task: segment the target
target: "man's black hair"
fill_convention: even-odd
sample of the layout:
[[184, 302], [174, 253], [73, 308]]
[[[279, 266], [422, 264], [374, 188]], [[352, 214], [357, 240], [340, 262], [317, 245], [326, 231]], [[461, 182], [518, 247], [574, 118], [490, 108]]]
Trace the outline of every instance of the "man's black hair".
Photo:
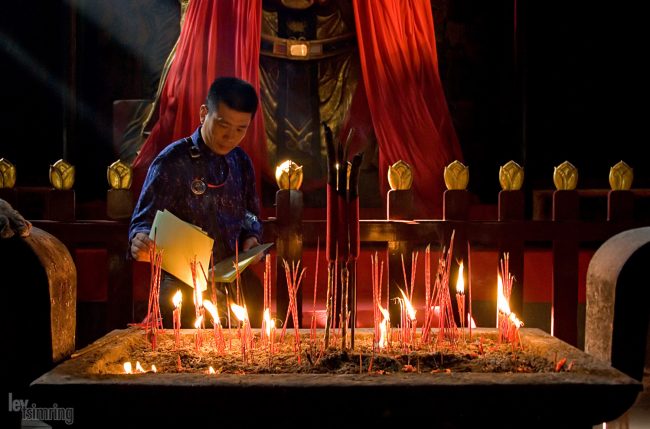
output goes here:
[[209, 111], [215, 111], [219, 102], [222, 102], [232, 109], [242, 112], [251, 113], [254, 117], [258, 104], [258, 96], [253, 86], [249, 83], [243, 80], [233, 77], [221, 77], [214, 80], [209, 89], [206, 103], [208, 107]]

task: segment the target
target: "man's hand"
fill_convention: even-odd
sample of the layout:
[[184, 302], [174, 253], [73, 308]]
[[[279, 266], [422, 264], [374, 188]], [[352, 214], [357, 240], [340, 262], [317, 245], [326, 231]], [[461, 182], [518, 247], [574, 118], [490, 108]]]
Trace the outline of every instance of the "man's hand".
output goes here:
[[153, 241], [149, 238], [148, 234], [140, 232], [135, 235], [131, 242], [131, 254], [133, 258], [137, 261], [146, 262], [150, 262], [150, 251]]
[[[259, 246], [260, 244], [256, 237], [248, 237], [242, 244], [242, 251], [247, 251], [256, 246]], [[262, 260], [264, 256], [264, 252], [258, 254], [252, 262], [252, 264], [256, 264]]]
[[26, 237], [30, 235], [32, 224], [23, 218], [18, 211], [14, 210], [10, 204], [4, 200], [0, 199], [0, 239], [9, 238], [17, 234], [22, 237]]

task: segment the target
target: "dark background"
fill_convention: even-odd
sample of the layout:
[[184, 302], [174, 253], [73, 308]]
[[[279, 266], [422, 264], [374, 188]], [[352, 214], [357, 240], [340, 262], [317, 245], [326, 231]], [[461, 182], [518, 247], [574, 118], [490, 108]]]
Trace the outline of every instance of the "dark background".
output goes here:
[[[470, 189], [483, 203], [494, 204], [498, 195], [498, 168], [511, 158], [525, 167], [527, 189], [553, 189], [552, 169], [567, 159], [580, 170], [578, 188], [608, 188], [609, 167], [623, 159], [635, 170], [634, 188], [650, 188], [650, 168], [642, 155], [648, 140], [644, 132], [645, 74], [640, 67], [647, 50], [643, 16], [633, 2], [616, 2], [604, 7], [585, 1], [530, 1], [432, 0], [436, 30], [441, 80], [470, 173]], [[0, 73], [2, 85], [2, 113], [0, 117], [0, 155], [15, 164], [18, 171], [17, 186], [46, 186], [49, 165], [63, 157], [76, 167], [76, 193], [78, 205], [101, 203], [106, 197], [106, 167], [118, 158], [112, 139], [112, 101], [119, 99], [153, 98], [164, 61], [178, 35], [179, 6], [177, 0], [70, 0], [66, 1], [38, 0], [27, 2], [5, 2], [0, 13]]]

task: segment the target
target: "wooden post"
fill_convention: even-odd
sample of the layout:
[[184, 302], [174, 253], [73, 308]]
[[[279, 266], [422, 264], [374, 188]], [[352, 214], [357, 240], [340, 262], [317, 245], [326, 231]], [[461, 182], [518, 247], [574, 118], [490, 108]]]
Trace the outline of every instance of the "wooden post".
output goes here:
[[[277, 253], [276, 262], [276, 312], [278, 319], [284, 320], [288, 311], [289, 299], [283, 259], [289, 263], [301, 261], [302, 257], [303, 238], [302, 231], [303, 193], [299, 190], [283, 190], [276, 191], [276, 214], [278, 230], [278, 235], [276, 241], [276, 249]], [[297, 304], [299, 325], [302, 326], [302, 287], [297, 296]], [[288, 326], [293, 328], [293, 320], [289, 317]]]
[[[551, 334], [574, 346], [577, 346], [577, 333], [578, 329], [577, 322], [578, 300], [578, 258], [579, 244], [575, 236], [567, 234], [563, 237], [553, 240], [552, 294]], [[553, 222], [577, 221], [579, 212], [579, 198], [576, 190], [558, 190], [553, 193]]]
[[106, 209], [108, 218], [113, 219], [130, 219], [133, 213], [134, 205], [134, 201], [131, 189], [109, 189], [107, 192], [107, 205]]
[[[509, 227], [511, 228], [504, 228], [504, 235], [500, 236], [499, 249], [499, 258], [501, 258], [504, 252], [509, 252], [509, 268], [511, 273], [515, 279], [509, 302], [511, 310], [520, 317], [523, 317], [524, 293], [523, 287], [524, 263], [524, 242], [517, 228]], [[524, 221], [524, 193], [520, 190], [499, 191], [498, 200], [498, 218], [499, 222]]]
[[[458, 276], [458, 269], [457, 262], [463, 261], [467, 267], [467, 235], [465, 222], [461, 222], [455, 228], [455, 234], [452, 261], [452, 265], [450, 269], [449, 288], [454, 315], [457, 324], [460, 326], [459, 314], [455, 297], [456, 291], [456, 284]], [[470, 193], [466, 190], [446, 190], [443, 195], [443, 219], [451, 221], [465, 221], [469, 220], [470, 199]], [[447, 228], [444, 239], [444, 245], [448, 247], [450, 240], [452, 231]], [[469, 310], [469, 294], [465, 292], [465, 308]], [[464, 321], [466, 327], [468, 321]], [[470, 272], [466, 270], [468, 276]], [[469, 283], [465, 282], [466, 286]]]
[[[392, 299], [402, 296], [396, 286], [401, 285], [405, 289], [402, 265], [402, 254], [403, 256], [407, 273], [411, 273], [411, 254], [413, 247], [411, 241], [404, 241], [396, 240], [387, 242], [388, 279], [389, 291], [389, 311], [392, 325], [396, 325], [400, 318], [399, 305]], [[411, 189], [406, 190], [390, 190], [387, 194], [387, 220], [412, 220], [413, 214], [413, 194]], [[382, 301], [382, 306], [385, 305]]]
[[620, 221], [633, 220], [634, 216], [634, 194], [628, 190], [611, 190], [608, 192], [607, 211], [607, 221]]

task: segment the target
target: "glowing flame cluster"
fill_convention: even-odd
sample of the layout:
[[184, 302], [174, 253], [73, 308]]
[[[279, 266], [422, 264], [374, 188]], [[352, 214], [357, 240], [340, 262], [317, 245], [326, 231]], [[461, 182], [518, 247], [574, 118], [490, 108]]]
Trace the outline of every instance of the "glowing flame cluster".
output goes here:
[[523, 322], [510, 310], [509, 303], [504, 294], [503, 288], [503, 283], [501, 275], [499, 273], [498, 278], [498, 286], [497, 307], [500, 312], [507, 316], [516, 328], [523, 326]]
[[172, 301], [175, 307], [175, 308], [179, 308], [182, 302], [182, 294], [180, 288], [173, 297], [172, 300]]
[[457, 293], [462, 294], [464, 293], [464, 282], [463, 273], [464, 269], [463, 266], [463, 262], [461, 261], [459, 265], [458, 277], [457, 281], [456, 288]]
[[246, 308], [238, 305], [234, 303], [231, 303], [231, 308], [237, 319], [243, 322], [247, 320], [248, 320], [248, 316]]
[[196, 319], [194, 325], [195, 328], [198, 329], [200, 328], [203, 321], [204, 316], [203, 315], [199, 315]]
[[403, 290], [399, 289], [403, 297], [403, 301], [408, 314], [410, 320], [415, 321], [416, 319], [416, 311], [413, 307], [410, 301], [407, 297]]
[[390, 321], [390, 316], [388, 310], [379, 305], [379, 308], [383, 316], [383, 319], [379, 325], [380, 331], [379, 349], [385, 349], [388, 345], [388, 335], [387, 331], [388, 329], [388, 325]]
[[271, 319], [270, 314], [270, 310], [271, 309], [267, 308], [264, 310], [263, 317], [266, 335], [270, 338], [271, 330], [276, 327], [275, 326], [275, 322]]
[[[133, 374], [133, 367], [130, 361], [128, 361], [123, 363], [124, 374]], [[141, 373], [145, 373], [148, 372], [144, 369], [139, 361], [136, 361], [135, 371]], [[156, 373], [157, 369], [155, 365], [151, 365], [151, 372]]]
[[219, 316], [217, 307], [210, 301], [208, 300], [203, 300], [202, 304], [205, 309], [210, 313], [213, 320], [213, 324], [215, 324], [215, 325], [219, 323]]

